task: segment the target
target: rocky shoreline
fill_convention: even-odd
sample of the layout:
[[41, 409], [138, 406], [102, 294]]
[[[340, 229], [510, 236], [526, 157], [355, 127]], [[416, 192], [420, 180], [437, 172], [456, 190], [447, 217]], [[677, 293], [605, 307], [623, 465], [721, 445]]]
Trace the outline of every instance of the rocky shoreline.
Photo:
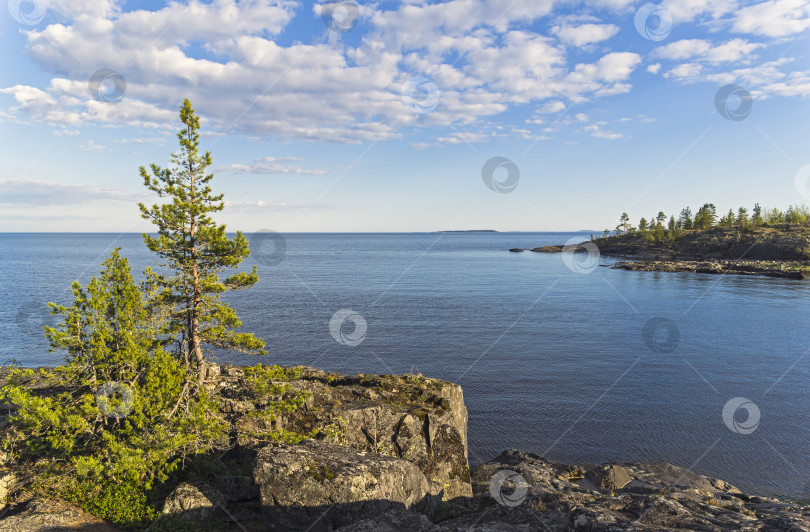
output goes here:
[[[217, 467], [192, 468], [165, 498], [162, 517], [151, 525], [151, 530], [350, 531], [482, 531], [569, 530], [613, 531], [634, 530], [810, 530], [810, 507], [743, 493], [722, 480], [704, 477], [670, 464], [646, 462], [565, 465], [531, 453], [509, 450], [471, 471], [467, 453], [467, 412], [460, 385], [416, 375], [339, 375], [305, 367], [293, 381], [284, 381], [289, 393], [306, 392], [307, 399], [299, 410], [261, 416], [268, 403], [249, 395], [243, 367], [234, 366], [212, 367], [205, 387], [216, 394], [222, 414], [239, 432], [225, 453], [210, 459]], [[117, 529], [65, 502], [26, 492], [26, 470], [0, 456], [0, 531], [88, 530], [109, 531]], [[269, 441], [261, 435], [268, 429], [314, 434], [297, 444]]]
[[[714, 258], [703, 258], [692, 256], [679, 256], [666, 249], [648, 248], [629, 254], [611, 254], [617, 258], [632, 259], [619, 261], [610, 266], [613, 269], [621, 269], [633, 271], [688, 272], [695, 273], [749, 275], [801, 280], [810, 278], [810, 261], [784, 260], [726, 260]], [[564, 245], [553, 245], [529, 249], [513, 248], [509, 252], [518, 252], [529, 251], [541, 253], [562, 253]], [[579, 253], [588, 252], [583, 246], [573, 251]]]
[[679, 261], [644, 260], [642, 261], [623, 261], [615, 263], [611, 268], [635, 271], [688, 272], [696, 273], [719, 274], [752, 275], [801, 280], [806, 279], [809, 274], [804, 265], [774, 261]]

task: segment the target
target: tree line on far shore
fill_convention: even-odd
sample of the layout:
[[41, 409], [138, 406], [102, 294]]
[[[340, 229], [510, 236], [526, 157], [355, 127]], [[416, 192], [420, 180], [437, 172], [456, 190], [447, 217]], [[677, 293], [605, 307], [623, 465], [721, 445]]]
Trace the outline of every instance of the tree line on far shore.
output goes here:
[[736, 214], [732, 208], [724, 215], [719, 217], [715, 205], [711, 203], [705, 203], [693, 214], [689, 206], [681, 210], [679, 217], [669, 216], [669, 220], [663, 211], [648, 219], [642, 216], [637, 226], [632, 225], [628, 214], [623, 212], [615, 230], [605, 229], [603, 237], [611, 236], [612, 231], [614, 235], [633, 234], [640, 234], [648, 239], [658, 241], [673, 240], [684, 231], [704, 230], [716, 227], [736, 227], [740, 228], [763, 227], [786, 224], [810, 226], [810, 209], [805, 205], [791, 205], [784, 211], [776, 208], [764, 209], [756, 202], [750, 214], [746, 207], [739, 207]]

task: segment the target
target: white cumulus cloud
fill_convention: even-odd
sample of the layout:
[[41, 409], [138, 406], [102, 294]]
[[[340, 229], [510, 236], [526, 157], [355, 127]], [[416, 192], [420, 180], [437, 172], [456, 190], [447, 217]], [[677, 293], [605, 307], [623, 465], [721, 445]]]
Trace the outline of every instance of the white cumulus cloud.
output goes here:
[[557, 36], [561, 42], [577, 46], [582, 46], [607, 40], [616, 35], [619, 31], [619, 27], [612, 24], [581, 24], [583, 25], [573, 26], [569, 25], [552, 27], [551, 33]]
[[806, 0], [770, 0], [745, 7], [740, 10], [735, 18], [732, 31], [772, 37], [783, 37], [800, 33], [810, 27], [810, 3]]

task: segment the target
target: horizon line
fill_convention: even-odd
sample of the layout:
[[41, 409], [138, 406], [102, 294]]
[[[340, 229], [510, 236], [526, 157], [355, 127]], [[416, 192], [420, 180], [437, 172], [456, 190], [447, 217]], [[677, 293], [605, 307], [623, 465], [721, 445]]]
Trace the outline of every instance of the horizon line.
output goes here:
[[[282, 234], [427, 234], [450, 233], [484, 233], [488, 234], [525, 233], [601, 233], [604, 231], [592, 230], [567, 230], [559, 231], [537, 230], [435, 230], [431, 231], [273, 231]], [[121, 235], [126, 234], [140, 235], [145, 234], [157, 234], [156, 232], [132, 231], [16, 231], [0, 231], [0, 235], [39, 234], [113, 234]], [[240, 231], [244, 234], [251, 234], [270, 231]], [[235, 234], [237, 231], [226, 231], [226, 234]]]

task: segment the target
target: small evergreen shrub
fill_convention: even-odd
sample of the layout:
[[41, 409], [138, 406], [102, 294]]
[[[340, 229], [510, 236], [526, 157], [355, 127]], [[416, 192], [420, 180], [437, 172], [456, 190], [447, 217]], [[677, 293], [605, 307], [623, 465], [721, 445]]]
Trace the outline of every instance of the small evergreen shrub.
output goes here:
[[149, 500], [154, 488], [164, 482], [188, 458], [215, 448], [227, 435], [227, 425], [216, 416], [216, 406], [203, 389], [193, 396], [186, 393], [187, 369], [183, 362], [165, 350], [159, 331], [162, 324], [161, 314], [151, 307], [133, 281], [127, 260], [115, 250], [105, 262], [100, 278], [93, 278], [85, 290], [77, 282], [72, 286], [75, 300], [71, 307], [52, 305], [53, 313], [63, 318], [59, 326], [45, 329], [53, 350], [64, 349], [68, 352], [65, 365], [49, 370], [14, 369], [0, 392], [3, 401], [13, 406], [3, 446], [18, 463], [27, 465], [34, 474], [32, 490], [74, 501], [90, 513], [124, 526], [135, 526], [156, 518], [159, 501]]

